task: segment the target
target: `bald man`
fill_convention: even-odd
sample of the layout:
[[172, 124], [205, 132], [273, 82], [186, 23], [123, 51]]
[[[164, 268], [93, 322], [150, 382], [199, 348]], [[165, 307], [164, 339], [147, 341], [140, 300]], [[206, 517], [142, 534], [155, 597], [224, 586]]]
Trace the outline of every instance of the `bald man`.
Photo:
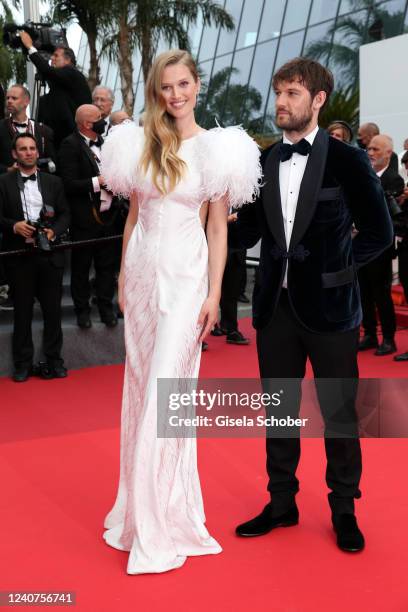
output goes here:
[[[104, 180], [100, 173], [100, 157], [103, 140], [100, 134], [105, 130], [100, 109], [94, 105], [84, 104], [77, 109], [75, 117], [77, 129], [61, 143], [58, 158], [59, 172], [63, 180], [72, 215], [71, 236], [74, 241], [101, 238], [115, 234], [114, 225], [117, 214], [117, 209], [110, 195], [103, 189]], [[115, 287], [115, 242], [98, 244], [85, 248], [73, 248], [71, 260], [71, 291], [79, 327], [87, 330], [91, 325], [91, 293], [89, 275], [92, 262], [95, 269], [95, 292], [101, 320], [107, 327], [114, 327], [117, 323], [117, 318], [113, 308], [113, 299]]]
[[[359, 350], [366, 350], [374, 348], [376, 356], [383, 356], [396, 352], [395, 340], [396, 322], [394, 306], [391, 295], [392, 275], [392, 260], [395, 256], [395, 250], [393, 246], [371, 262], [360, 269], [358, 273], [362, 303], [364, 336], [359, 345]], [[396, 171], [392, 168], [390, 163], [393, 151], [393, 141], [388, 135], [378, 134], [372, 138], [367, 147], [367, 151], [372, 167], [380, 179], [384, 191], [396, 195], [402, 193], [404, 186], [403, 180]], [[382, 343], [378, 344], [377, 331], [377, 322], [376, 309], [378, 313], [382, 332]]]
[[125, 110], [117, 110], [119, 111], [114, 111], [110, 116], [110, 120], [111, 126], [115, 126], [127, 121], [131, 120], [131, 118]]
[[[361, 125], [358, 130], [357, 143], [360, 148], [367, 150], [367, 148], [372, 139], [380, 134], [379, 126], [375, 123], [371, 122], [368, 122]], [[392, 169], [398, 172], [399, 163], [397, 153], [392, 152], [391, 156], [390, 165]]]

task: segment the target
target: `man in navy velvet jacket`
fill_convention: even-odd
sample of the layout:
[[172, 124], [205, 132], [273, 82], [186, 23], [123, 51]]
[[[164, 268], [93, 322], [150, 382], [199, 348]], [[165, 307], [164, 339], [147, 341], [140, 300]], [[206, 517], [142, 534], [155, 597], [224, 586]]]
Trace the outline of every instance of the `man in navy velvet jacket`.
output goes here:
[[[256, 202], [242, 208], [237, 221], [230, 229], [230, 246], [250, 249], [262, 238], [259, 272], [253, 295], [253, 324], [256, 329], [259, 366], [262, 379], [293, 379], [288, 407], [292, 414], [297, 414], [300, 406], [300, 382], [305, 374], [306, 362], [309, 357], [316, 378], [341, 379], [345, 384], [358, 378], [357, 349], [361, 316], [361, 306], [356, 269], [375, 258], [391, 244], [393, 235], [392, 226], [380, 181], [373, 171], [365, 152], [330, 137], [318, 125], [318, 116], [333, 90], [333, 76], [317, 62], [304, 58], [297, 58], [285, 64], [275, 75], [273, 81], [276, 98], [276, 124], [283, 129], [283, 141], [265, 149], [261, 158], [265, 183]], [[351, 553], [363, 549], [364, 539], [354, 516], [354, 499], [360, 497], [361, 453], [357, 431], [354, 401], [344, 403], [335, 418], [350, 423], [355, 434], [348, 437], [336, 437], [327, 433], [333, 429], [330, 417], [332, 398], [320, 392], [316, 381], [325, 428], [325, 444], [327, 460], [326, 482], [330, 490], [329, 499], [338, 547]], [[267, 467], [271, 500], [257, 517], [237, 527], [237, 534], [244, 537], [263, 535], [276, 527], [298, 524], [298, 512], [295, 497], [300, 485], [295, 475], [300, 456], [300, 438], [295, 437], [267, 437]], [[353, 222], [359, 231], [353, 241], [351, 234]]]

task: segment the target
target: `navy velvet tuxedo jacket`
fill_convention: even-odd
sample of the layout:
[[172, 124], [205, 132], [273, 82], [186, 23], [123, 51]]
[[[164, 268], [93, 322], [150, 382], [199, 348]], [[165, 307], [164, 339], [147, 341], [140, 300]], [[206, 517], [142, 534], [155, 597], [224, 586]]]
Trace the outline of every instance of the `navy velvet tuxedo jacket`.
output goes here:
[[[236, 248], [251, 248], [262, 238], [259, 272], [253, 295], [253, 326], [261, 330], [273, 317], [282, 287], [286, 261], [288, 265], [288, 292], [291, 305], [299, 321], [310, 331], [321, 333], [347, 331], [357, 327], [361, 321], [361, 306], [356, 270], [373, 259], [393, 243], [393, 229], [380, 181], [372, 169], [365, 152], [330, 137], [321, 128], [316, 135], [301, 184], [290, 245], [287, 250], [282, 213], [279, 179], [279, 142], [264, 151], [261, 157], [263, 172], [263, 185], [258, 200], [240, 209], [236, 223], [229, 225], [229, 245]], [[351, 233], [353, 222], [358, 230], [357, 236], [352, 240]]]

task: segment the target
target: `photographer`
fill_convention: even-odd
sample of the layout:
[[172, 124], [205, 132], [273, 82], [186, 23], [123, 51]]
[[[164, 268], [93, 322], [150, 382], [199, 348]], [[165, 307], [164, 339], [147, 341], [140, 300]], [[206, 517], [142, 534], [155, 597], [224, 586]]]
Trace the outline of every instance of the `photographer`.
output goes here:
[[43, 78], [49, 84], [50, 92], [40, 98], [39, 119], [52, 128], [54, 132], [55, 143], [58, 149], [60, 142], [75, 130], [75, 112], [80, 105], [91, 102], [91, 92], [85, 77], [76, 67], [75, 53], [70, 48], [56, 47], [51, 57], [51, 67], [33, 45], [32, 37], [25, 31], [20, 31], [21, 42], [28, 51], [29, 58]]
[[[15, 368], [13, 377], [16, 382], [25, 382], [32, 372], [34, 350], [31, 331], [34, 297], [38, 298], [42, 310], [44, 322], [44, 332], [43, 343], [46, 362], [40, 372], [44, 378], [64, 378], [67, 374], [61, 355], [62, 344], [61, 315], [62, 281], [65, 255], [62, 251], [45, 250], [68, 228], [70, 219], [61, 179], [50, 174], [40, 173], [37, 169], [38, 152], [36, 140], [32, 134], [18, 134], [13, 143], [13, 155], [18, 168], [0, 177], [0, 229], [3, 233], [3, 249], [8, 250], [30, 249], [34, 252], [6, 258], [7, 275], [12, 291], [14, 307], [13, 357]], [[40, 249], [33, 251], [35, 243], [42, 245]]]
[[49, 127], [42, 124], [29, 118], [27, 114], [27, 108], [30, 102], [30, 94], [27, 88], [22, 85], [16, 84], [8, 89], [6, 97], [6, 108], [8, 117], [0, 121], [0, 173], [12, 170], [16, 168], [16, 163], [12, 154], [12, 144], [16, 134], [28, 132], [35, 136], [40, 159], [38, 165], [43, 171], [55, 172], [56, 155], [53, 138], [53, 132]]
[[[395, 312], [391, 294], [392, 278], [392, 261], [395, 256], [395, 249], [393, 245], [375, 259], [360, 269], [358, 275], [362, 303], [364, 336], [359, 345], [359, 350], [365, 350], [376, 347], [375, 355], [382, 356], [393, 353], [397, 350], [395, 342], [396, 322]], [[391, 161], [393, 150], [393, 142], [389, 136], [379, 134], [373, 137], [367, 148], [367, 151], [372, 167], [380, 179], [390, 210], [394, 202], [393, 197], [401, 195], [404, 185], [403, 180], [391, 165]], [[376, 308], [379, 315], [383, 338], [382, 343], [378, 347]], [[394, 215], [391, 209], [389, 214]]]

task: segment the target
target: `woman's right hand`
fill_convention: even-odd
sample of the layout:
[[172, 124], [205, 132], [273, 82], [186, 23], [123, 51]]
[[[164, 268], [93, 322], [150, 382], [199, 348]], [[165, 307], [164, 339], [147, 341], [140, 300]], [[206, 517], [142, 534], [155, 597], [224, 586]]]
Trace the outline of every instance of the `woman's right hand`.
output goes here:
[[124, 275], [121, 271], [118, 278], [118, 301], [119, 307], [122, 313], [124, 313]]

